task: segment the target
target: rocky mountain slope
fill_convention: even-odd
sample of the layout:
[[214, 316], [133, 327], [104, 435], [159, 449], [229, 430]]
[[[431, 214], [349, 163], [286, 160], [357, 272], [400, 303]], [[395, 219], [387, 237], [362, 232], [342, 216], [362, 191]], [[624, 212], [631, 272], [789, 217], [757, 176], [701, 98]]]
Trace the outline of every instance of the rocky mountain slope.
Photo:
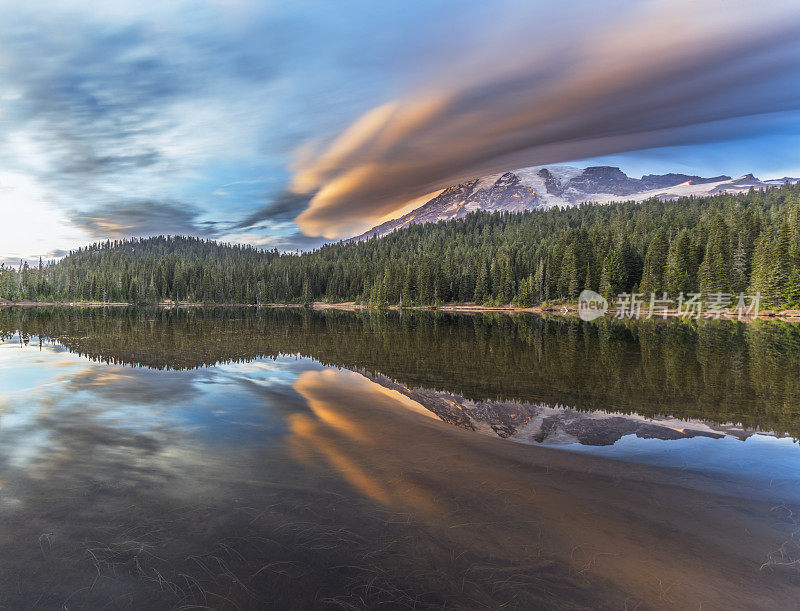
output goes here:
[[459, 218], [477, 210], [518, 212], [560, 206], [572, 206], [585, 202], [607, 203], [615, 201], [640, 201], [651, 198], [667, 200], [692, 195], [712, 195], [718, 193], [734, 193], [780, 185], [787, 181], [796, 182], [798, 178], [786, 178], [771, 180], [760, 180], [749, 174], [735, 179], [724, 175], [707, 178], [691, 175], [671, 173], [660, 175], [650, 174], [638, 179], [629, 177], [617, 167], [599, 166], [583, 169], [565, 166], [528, 168], [489, 176], [448, 187], [422, 206], [399, 218], [388, 221], [352, 239], [356, 241], [387, 234], [406, 226]]

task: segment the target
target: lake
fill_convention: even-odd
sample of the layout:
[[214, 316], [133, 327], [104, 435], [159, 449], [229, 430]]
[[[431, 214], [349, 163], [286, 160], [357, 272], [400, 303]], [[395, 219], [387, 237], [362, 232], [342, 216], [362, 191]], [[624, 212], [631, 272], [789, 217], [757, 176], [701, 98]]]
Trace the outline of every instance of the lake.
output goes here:
[[800, 590], [800, 326], [776, 322], [578, 320], [528, 315], [286, 309], [0, 308], [0, 608], [437, 608], [796, 608]]

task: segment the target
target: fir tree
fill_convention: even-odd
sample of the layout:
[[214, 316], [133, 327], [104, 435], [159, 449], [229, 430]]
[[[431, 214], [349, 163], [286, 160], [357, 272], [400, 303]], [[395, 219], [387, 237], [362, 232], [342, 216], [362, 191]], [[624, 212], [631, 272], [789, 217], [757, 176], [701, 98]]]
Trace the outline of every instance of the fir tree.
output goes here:
[[609, 300], [613, 300], [621, 292], [625, 290], [626, 274], [625, 266], [619, 250], [612, 246], [604, 261], [602, 271], [599, 289], [601, 294]]
[[689, 293], [695, 289], [693, 247], [691, 238], [688, 230], [684, 228], [670, 246], [666, 274], [667, 290], [669, 294], [677, 297], [680, 293]]
[[666, 290], [665, 281], [665, 274], [669, 249], [664, 228], [659, 228], [654, 234], [653, 239], [648, 247], [645, 258], [643, 271], [640, 286], [640, 291], [645, 294], [655, 293], [659, 294]]
[[705, 255], [698, 273], [701, 293], [712, 293], [721, 292], [728, 293], [732, 292], [731, 276], [730, 272], [732, 268], [729, 247], [728, 227], [721, 215], [717, 215], [714, 220], [706, 244]]

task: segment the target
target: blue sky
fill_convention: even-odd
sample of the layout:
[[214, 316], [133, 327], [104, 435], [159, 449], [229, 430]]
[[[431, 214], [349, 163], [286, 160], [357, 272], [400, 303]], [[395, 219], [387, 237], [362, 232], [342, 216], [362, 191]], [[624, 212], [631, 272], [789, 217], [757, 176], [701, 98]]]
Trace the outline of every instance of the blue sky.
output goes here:
[[26, 5], [0, 0], [3, 27], [0, 59], [0, 259], [51, 257], [98, 239], [165, 233], [185, 233], [284, 249], [305, 248], [362, 231], [437, 188], [468, 177], [525, 166], [556, 163], [617, 165], [632, 175], [676, 170], [707, 175], [755, 173], [761, 177], [800, 176], [800, 10], [797, 1], [757, 3], [734, 0], [626, 0], [559, 2], [340, 1], [283, 3], [243, 0], [120, 3], [47, 0]]

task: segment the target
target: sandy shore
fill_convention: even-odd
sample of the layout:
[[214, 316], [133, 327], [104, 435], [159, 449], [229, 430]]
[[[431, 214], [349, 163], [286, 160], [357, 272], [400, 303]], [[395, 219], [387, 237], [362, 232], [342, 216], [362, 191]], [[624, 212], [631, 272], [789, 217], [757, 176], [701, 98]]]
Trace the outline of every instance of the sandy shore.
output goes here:
[[[427, 305], [401, 307], [394, 305], [379, 309], [389, 310], [415, 310], [428, 311], [433, 310], [456, 313], [472, 313], [495, 312], [511, 314], [518, 313], [528, 313], [554, 315], [569, 317], [578, 317], [577, 304], [566, 304], [542, 306], [534, 306], [525, 308], [512, 305], [488, 307], [470, 303], [451, 303], [437, 306]], [[151, 304], [136, 304], [128, 302], [37, 302], [26, 300], [16, 302], [0, 299], [0, 307], [130, 307], [140, 305], [168, 308], [175, 307], [175, 302], [168, 301]], [[223, 303], [179, 302], [179, 307], [251, 307], [274, 308], [302, 308], [307, 306], [302, 304], [290, 303], [270, 303], [257, 306], [253, 304]], [[317, 310], [338, 310], [349, 311], [378, 309], [373, 306], [350, 302], [332, 302], [316, 301], [308, 307]], [[758, 315], [758, 319], [778, 320], [788, 322], [800, 322], [800, 310], [761, 310]], [[679, 317], [678, 310], [667, 310], [666, 318]], [[615, 308], [610, 308], [605, 317], [613, 317], [617, 314]], [[753, 322], [754, 318], [743, 318], [741, 322]], [[642, 310], [642, 318], [646, 317], [646, 309]], [[655, 318], [661, 318], [665, 315], [660, 312]]]

